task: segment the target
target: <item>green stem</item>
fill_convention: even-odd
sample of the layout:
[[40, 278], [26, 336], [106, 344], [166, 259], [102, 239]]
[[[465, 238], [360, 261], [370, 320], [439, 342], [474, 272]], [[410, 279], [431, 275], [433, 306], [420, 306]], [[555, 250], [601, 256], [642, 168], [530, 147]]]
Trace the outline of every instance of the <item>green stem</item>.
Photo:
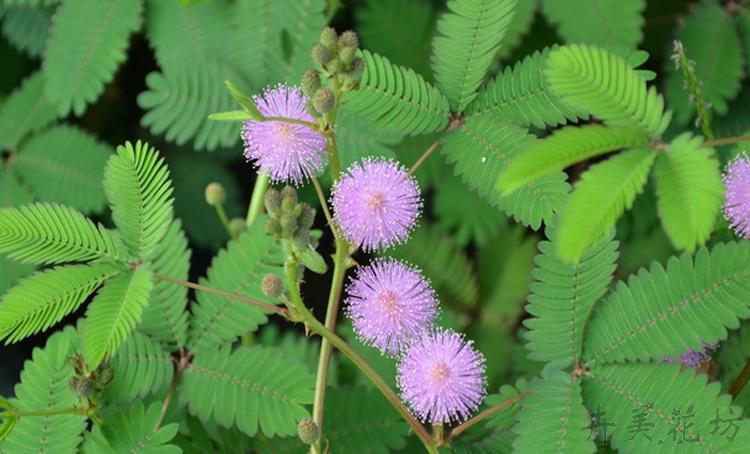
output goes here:
[[312, 182], [321, 204], [321, 208], [323, 212], [329, 227], [335, 239], [339, 239], [339, 236], [332, 217], [327, 205], [327, 200], [326, 202], [325, 196], [319, 182], [315, 176], [312, 176], [311, 179]]
[[66, 407], [64, 408], [52, 409], [41, 411], [16, 411], [16, 418], [27, 417], [33, 417], [50, 416], [66, 414], [79, 414], [83, 415], [87, 414], [87, 409], [82, 408], [78, 407]]
[[509, 407], [529, 394], [529, 392], [525, 392], [515, 396], [487, 409], [470, 419], [452, 429], [448, 437], [449, 441], [453, 440], [466, 430], [477, 423]]
[[216, 204], [214, 206], [218, 217], [221, 223], [224, 227], [231, 239], [232, 234], [228, 218], [222, 204]]
[[433, 454], [439, 454], [428, 431], [407, 409], [396, 394], [368, 363], [360, 356], [341, 338], [317, 320], [303, 304], [299, 290], [299, 280], [297, 274], [297, 265], [289, 262], [286, 267], [288, 283], [290, 288], [290, 294], [293, 306], [301, 316], [305, 324], [314, 332], [320, 335], [352, 361], [372, 382], [410, 426], [423, 443], [428, 453]]
[[274, 121], [283, 122], [301, 125], [306, 126], [317, 131], [319, 129], [317, 124], [312, 122], [285, 117], [264, 117], [258, 121]]
[[[342, 290], [349, 259], [348, 250], [348, 245], [345, 240], [338, 238], [336, 241], [336, 252], [334, 258], [334, 269], [326, 312], [325, 321], [325, 326], [328, 331], [335, 332]], [[324, 404], [325, 400], [326, 389], [332, 346], [330, 341], [324, 338], [322, 338], [317, 371], [315, 393], [313, 409], [313, 420], [319, 427], [323, 427]]]
[[341, 167], [339, 155], [335, 135], [331, 129], [326, 135], [328, 144], [329, 156], [329, 168], [333, 183], [337, 181], [339, 176], [341, 172]]
[[724, 145], [737, 143], [746, 141], [750, 141], [750, 135], [742, 135], [736, 136], [727, 137], [711, 140], [704, 142], [704, 145], [712, 147]]
[[249, 229], [255, 221], [259, 217], [263, 210], [265, 194], [270, 184], [270, 178], [267, 172], [260, 172], [256, 179], [247, 213], [246, 224]]
[[728, 394], [735, 398], [744, 387], [750, 379], [750, 360], [749, 358], [746, 364], [740, 373], [735, 379], [730, 386], [728, 390]]
[[412, 177], [417, 170], [426, 160], [438, 147], [440, 145], [440, 141], [436, 139], [428, 148], [418, 159], [408, 172], [408, 173]]

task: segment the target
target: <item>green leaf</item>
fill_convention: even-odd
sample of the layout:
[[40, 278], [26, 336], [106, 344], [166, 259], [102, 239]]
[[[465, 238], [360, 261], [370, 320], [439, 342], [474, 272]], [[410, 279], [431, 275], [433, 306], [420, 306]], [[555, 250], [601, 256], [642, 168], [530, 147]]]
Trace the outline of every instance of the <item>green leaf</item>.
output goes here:
[[197, 2], [146, 0], [146, 35], [155, 52], [155, 56], [160, 67], [166, 70], [184, 68], [186, 58], [192, 67], [206, 66], [208, 62], [223, 58], [227, 51], [229, 35], [230, 13], [229, 1]]
[[113, 401], [130, 402], [136, 399], [141, 399], [150, 393], [154, 393], [165, 387], [172, 380], [174, 371], [174, 363], [170, 354], [164, 349], [162, 345], [136, 330], [127, 339], [110, 357], [109, 367], [113, 369], [115, 373], [113, 380], [106, 388], [107, 397]]
[[590, 434], [585, 428], [590, 422], [590, 417], [583, 403], [580, 380], [561, 371], [554, 370], [543, 372], [543, 379], [536, 379], [529, 384], [530, 394], [522, 399], [521, 408], [518, 414], [518, 422], [512, 430], [518, 435], [513, 444], [513, 452], [521, 454], [530, 453], [593, 453], [597, 451], [595, 443], [586, 437]]
[[272, 23], [280, 28], [279, 45], [269, 53], [269, 70], [271, 81], [299, 83], [303, 72], [311, 67], [310, 50], [318, 40], [321, 31], [326, 24], [324, 13], [327, 5], [326, 0], [308, 0], [301, 2], [297, 0], [274, 0], [271, 19]]
[[527, 391], [528, 385], [525, 379], [517, 379], [514, 385], [506, 384], [501, 386], [498, 393], [488, 395], [485, 400], [484, 404], [485, 410], [500, 405], [508, 405], [504, 408], [494, 413], [487, 420], [485, 425], [487, 428], [500, 429], [510, 429], [517, 422], [517, 415], [521, 407], [522, 398], [509, 405], [506, 403], [511, 399], [516, 398], [523, 393]]
[[[177, 349], [185, 346], [187, 338], [188, 318], [187, 306], [188, 302], [188, 291], [186, 287], [158, 278], [154, 283], [154, 288], [149, 302], [143, 313], [142, 320], [139, 328], [145, 333], [167, 344], [170, 349]], [[155, 250], [151, 268], [155, 272], [176, 279], [187, 281], [190, 267], [191, 251], [188, 247], [188, 242], [182, 229], [180, 220], [174, 220], [164, 237]]]
[[[34, 412], [66, 408], [79, 404], [79, 399], [70, 388], [68, 382], [74, 374], [66, 359], [76, 352], [78, 344], [76, 331], [70, 326], [50, 336], [43, 350], [36, 347], [32, 353], [32, 359], [27, 361], [21, 374], [20, 383], [15, 386], [15, 397], [12, 403], [19, 411]], [[62, 414], [38, 417], [22, 417], [4, 441], [0, 445], [0, 452], [10, 454], [33, 454], [44, 453], [75, 454], [81, 439], [81, 433], [86, 429], [86, 417], [76, 414]]]
[[235, 426], [245, 434], [253, 436], [260, 430], [268, 437], [296, 434], [298, 421], [310, 416], [304, 405], [313, 403], [314, 378], [306, 370], [304, 366], [288, 360], [278, 354], [277, 350], [258, 346], [250, 347], [243, 346], [232, 352], [229, 347], [196, 351], [192, 364], [184, 371], [183, 382], [180, 392], [180, 403], [188, 405], [189, 412], [204, 421], [213, 418], [220, 426], [227, 427]]
[[543, 11], [548, 19], [557, 26], [557, 30], [567, 43], [590, 43], [617, 50], [622, 54], [636, 48], [643, 38], [643, 31], [645, 21], [643, 15], [646, 5], [646, 0], [542, 0]]
[[345, 107], [337, 113], [335, 130], [338, 150], [342, 168], [346, 168], [353, 163], [369, 156], [377, 156], [397, 159], [397, 153], [390, 147], [399, 143], [402, 139], [401, 135], [383, 132], [371, 123], [349, 112]]
[[[707, 374], [695, 374], [692, 370], [680, 371], [680, 366], [663, 364], [627, 364], [600, 365], [584, 376], [583, 391], [585, 402], [592, 412], [597, 412], [609, 422], [616, 425], [608, 430], [611, 446], [621, 452], [654, 452], [654, 445], [662, 441], [658, 452], [692, 452], [743, 453], [750, 442], [750, 422], [746, 419], [737, 422], [739, 430], [732, 440], [727, 437], [730, 433], [722, 433], [712, 421], [718, 416], [727, 419], [741, 415], [740, 407], [730, 407], [731, 399], [728, 395], [720, 395], [720, 385], [716, 383], [707, 384]], [[632, 430], [624, 430], [633, 422], [635, 413], [642, 412], [647, 404], [652, 408], [643, 422], [655, 424], [648, 431], [651, 441], [641, 433], [632, 438]], [[678, 444], [682, 439], [681, 429], [675, 429], [678, 422], [691, 424], [685, 428], [684, 435], [687, 440], [698, 438], [693, 444]], [[723, 430], [729, 423], [718, 425]], [[675, 411], [681, 416], [678, 421], [675, 417]], [[683, 418], [687, 414], [693, 414], [691, 418]]]
[[436, 192], [433, 202], [433, 209], [442, 228], [447, 231], [455, 231], [455, 238], [458, 245], [463, 247], [473, 241], [479, 246], [487, 244], [507, 223], [506, 218], [497, 208], [492, 206], [484, 199], [464, 185], [458, 177], [448, 174], [436, 188]]
[[208, 117], [209, 120], [220, 121], [239, 121], [254, 120], [259, 119], [250, 113], [246, 111], [229, 111], [227, 112], [222, 112], [210, 114]]
[[153, 285], [153, 274], [147, 267], [141, 267], [132, 272], [124, 273], [110, 280], [98, 293], [89, 306], [81, 330], [83, 351], [84, 357], [92, 370], [96, 368], [101, 362], [114, 353], [128, 337], [140, 320], [144, 308], [148, 303], [149, 298]]
[[94, 102], [104, 90], [106, 84], [111, 81], [118, 67], [125, 59], [130, 34], [138, 30], [141, 24], [142, 7], [141, 0], [115, 0], [104, 2], [97, 0], [65, 0], [57, 11], [50, 32], [43, 61], [42, 70], [45, 80], [45, 93], [56, 107], [60, 116], [72, 112], [79, 117], [84, 113], [87, 104]]
[[590, 362], [645, 361], [683, 354], [689, 349], [700, 350], [703, 342], [713, 344], [726, 337], [728, 329], [739, 328], [739, 319], [750, 318], [750, 266], [750, 243], [720, 243], [710, 251], [701, 247], [693, 258], [687, 254], [670, 258], [665, 269], [659, 263], [653, 263], [648, 271], [644, 269], [628, 279], [627, 284], [620, 282], [604, 303], [598, 305], [588, 326], [588, 331], [583, 358]]
[[226, 79], [225, 83], [230, 93], [237, 103], [238, 103], [245, 109], [245, 113], [249, 115], [251, 119], [262, 119], [263, 116], [253, 101], [253, 100], [244, 95], [239, 88], [234, 85], [231, 81], [227, 80]]
[[110, 147], [100, 142], [95, 138], [77, 127], [66, 125], [58, 125], [37, 134], [23, 144], [13, 163], [15, 169], [37, 198], [47, 201], [68, 204], [85, 212], [101, 212], [107, 204], [100, 180], [107, 160], [111, 155]]
[[606, 232], [612, 228], [625, 209], [630, 208], [635, 198], [642, 190], [646, 183], [649, 172], [657, 155], [652, 149], [633, 149], [621, 153], [603, 162], [591, 166], [581, 177], [570, 197], [569, 202], [560, 214], [558, 253], [564, 261], [572, 263], [579, 261], [588, 247], [603, 237]]
[[188, 59], [182, 59], [163, 68], [161, 72], [153, 71], [146, 76], [147, 89], [141, 92], [137, 98], [138, 105], [146, 111], [141, 120], [141, 125], [148, 128], [154, 134], [164, 134], [167, 141], [182, 145], [192, 140], [195, 149], [213, 150], [219, 147], [228, 147], [236, 144], [240, 137], [238, 125], [227, 122], [208, 121], [208, 116], [216, 112], [228, 111], [236, 107], [236, 103], [229, 92], [223, 86], [225, 79], [242, 80], [229, 66], [217, 60], [211, 60], [197, 65]]
[[53, 264], [100, 259], [120, 260], [124, 256], [119, 239], [115, 234], [100, 225], [96, 225], [79, 212], [71, 208], [56, 204], [44, 203], [36, 203], [22, 206], [18, 208], [8, 208], [0, 209], [0, 253], [7, 253], [8, 257], [25, 263], [44, 264]]
[[[284, 277], [282, 266], [284, 261], [283, 251], [277, 241], [266, 234], [263, 220], [259, 220], [253, 224], [250, 230], [243, 233], [238, 240], [229, 241], [226, 249], [221, 250], [214, 259], [207, 273], [207, 279], [201, 279], [200, 283], [219, 290], [241, 295], [274, 305], [279, 301], [263, 294], [261, 288], [261, 279], [269, 273]], [[193, 305], [189, 339], [190, 351], [200, 352], [236, 340], [239, 336], [253, 331], [260, 325], [267, 321], [266, 312], [255, 305], [204, 292], [197, 292], [197, 304]]]
[[659, 154], [654, 169], [659, 217], [674, 246], [679, 249], [693, 250], [704, 243], [710, 236], [723, 199], [723, 186], [718, 161], [713, 150], [702, 146], [702, 140], [687, 133], [674, 138], [665, 153]]
[[6, 8], [4, 15], [2, 26], [3, 34], [7, 40], [17, 48], [32, 57], [40, 57], [43, 53], [54, 8], [34, 8], [21, 6], [17, 7], [10, 6]]
[[557, 94], [551, 89], [544, 75], [546, 64], [550, 49], [538, 51], [518, 62], [512, 68], [508, 67], [482, 89], [472, 103], [468, 105], [466, 112], [469, 116], [486, 114], [522, 126], [534, 126], [538, 128], [561, 125], [582, 118], [586, 119], [587, 115], [577, 111], [561, 101]]
[[650, 140], [643, 132], [628, 128], [607, 127], [599, 125], [586, 125], [579, 127], [571, 126], [556, 130], [553, 134], [541, 140], [534, 142], [520, 152], [505, 169], [498, 181], [498, 188], [504, 195], [509, 194], [521, 187], [544, 176], [558, 172], [576, 163], [620, 149], [647, 146]]
[[145, 143], [138, 142], [134, 145], [127, 141], [124, 146], [118, 146], [117, 153], [110, 158], [104, 173], [104, 187], [112, 209], [112, 217], [130, 253], [145, 260], [150, 258], [169, 227], [172, 216], [172, 189], [168, 169], [156, 150]]
[[402, 134], [423, 134], [443, 130], [448, 124], [450, 114], [448, 101], [440, 92], [412, 70], [392, 64], [384, 57], [365, 50], [361, 52], [365, 62], [365, 70], [359, 88], [346, 94], [344, 101], [350, 111], [373, 123], [376, 127], [386, 132]]
[[328, 268], [324, 258], [315, 250], [310, 246], [302, 250], [300, 257], [302, 264], [308, 269], [316, 273], [321, 274], [325, 274]]
[[496, 188], [497, 179], [507, 164], [523, 149], [535, 141], [535, 137], [523, 128], [507, 123], [499, 123], [488, 116], [474, 116], [467, 119], [464, 125], [448, 134], [443, 140], [443, 151], [449, 163], [455, 164], [454, 170], [469, 188], [476, 191], [489, 202], [520, 222], [537, 230], [543, 221], [551, 223], [554, 213], [560, 210], [566, 201], [569, 186], [565, 181], [566, 175], [560, 172], [533, 183], [507, 197], [501, 197]]
[[331, 451], [344, 453], [353, 452], [366, 452], [372, 454], [387, 454], [406, 446], [406, 437], [409, 430], [408, 426], [379, 391], [373, 389], [359, 388], [343, 388], [335, 390], [330, 390], [326, 395], [326, 410], [329, 417], [324, 419], [323, 437], [328, 441]]
[[618, 243], [612, 240], [611, 234], [596, 243], [587, 250], [579, 262], [575, 264], [568, 264], [559, 257], [556, 251], [559, 238], [557, 231], [553, 228], [548, 228], [547, 233], [551, 241], [543, 241], [538, 244], [540, 253], [535, 260], [537, 266], [533, 271], [535, 282], [530, 286], [532, 293], [529, 297], [526, 311], [534, 317], [524, 320], [523, 325], [530, 329], [525, 335], [530, 359], [552, 363], [559, 368], [567, 367], [580, 359], [584, 337], [584, 330], [595, 303], [607, 292], [617, 265], [618, 254], [617, 249]]
[[395, 247], [386, 251], [385, 255], [404, 260], [422, 269], [426, 277], [431, 280], [433, 286], [444, 301], [465, 307], [471, 307], [477, 305], [478, 283], [471, 263], [458, 247], [450, 236], [446, 234], [437, 227], [425, 224], [413, 232], [409, 242]]
[[450, 0], [447, 5], [449, 11], [443, 14], [437, 22], [437, 35], [433, 40], [432, 66], [435, 72], [435, 78], [440, 89], [445, 93], [453, 110], [460, 113], [472, 101], [490, 66], [499, 48], [503, 37], [514, 15], [517, 0]]
[[389, 59], [393, 64], [411, 67], [416, 73], [429, 80], [431, 76], [429, 57], [431, 49], [431, 41], [435, 26], [435, 12], [431, 3], [424, 0], [414, 0], [406, 2], [399, 0], [369, 0], [354, 10], [357, 25], [356, 29], [363, 43], [364, 47]]
[[0, 303], [0, 339], [4, 339], [6, 344], [10, 344], [49, 328], [77, 309], [95, 289], [107, 280], [122, 272], [122, 268], [106, 263], [99, 263], [91, 265], [71, 265], [38, 272], [24, 279], [4, 295]]
[[568, 45], [550, 52], [545, 73], [549, 84], [562, 100], [573, 107], [589, 113], [611, 126], [628, 127], [638, 129], [652, 136], [659, 136], [667, 127], [671, 117], [670, 113], [664, 113], [664, 100], [653, 87], [648, 90], [644, 79], [624, 60], [616, 55], [599, 48], [587, 45]]
[[20, 87], [13, 91], [0, 105], [0, 128], [0, 149], [15, 149], [27, 134], [41, 129], [47, 126], [55, 120], [57, 116], [55, 108], [48, 100], [44, 93], [43, 78], [40, 72], [35, 72], [24, 80]]
[[[529, 33], [536, 17], [538, 2], [537, 0], [522, 0], [517, 2], [513, 19], [509, 25], [502, 40], [502, 45], [496, 55], [495, 63], [497, 64], [511, 56], [513, 51], [517, 50]], [[490, 68], [490, 73], [495, 73], [493, 64]]]
[[33, 202], [33, 197], [28, 188], [22, 184], [17, 174], [13, 169], [12, 165], [0, 165], [0, 208], [9, 207], [15, 207]]
[[13, 286], [15, 285], [19, 279], [30, 274], [34, 271], [35, 267], [29, 265], [21, 264], [5, 258], [4, 256], [0, 256], [0, 295], [2, 295]]
[[[270, 60], [272, 52], [281, 52], [280, 27], [277, 16], [273, 14], [274, 8], [279, 7], [279, 2], [272, 0], [244, 0], [230, 3], [229, 22], [230, 26], [229, 43], [220, 42], [225, 48], [227, 62], [237, 69], [244, 78], [251, 82], [251, 86], [256, 89], [266, 86], [271, 81], [270, 74]], [[226, 28], [226, 22], [218, 21], [222, 28]], [[198, 5], [190, 6], [197, 11]], [[210, 9], [215, 9], [215, 5], [210, 5]], [[293, 19], [283, 17], [284, 21]]]
[[62, 2], [62, 0], [4, 0], [4, 4], [7, 6], [14, 6], [14, 5], [31, 7], [46, 6], [55, 5]]
[[[729, 388], [744, 368], [750, 358], [750, 323], [743, 322], [742, 326], [737, 330], [730, 332], [726, 341], [721, 343], [720, 349], [715, 358], [715, 362], [718, 366], [723, 392], [727, 392]], [[749, 389], [746, 385], [734, 397], [733, 403], [737, 404], [742, 406], [746, 417], [750, 412], [750, 405], [748, 405], [750, 398], [750, 393]]]
[[[743, 53], [739, 35], [732, 16], [715, 0], [695, 3], [689, 15], [685, 18], [677, 32], [677, 37], [683, 44], [688, 58], [695, 63], [694, 69], [701, 86], [703, 97], [711, 105], [711, 109], [719, 114], [725, 114], [729, 111], [727, 102], [736, 97], [742, 87], [743, 69]], [[690, 100], [689, 92], [684, 87], [682, 72], [670, 62], [666, 69], [666, 81], [665, 94], [679, 124], [687, 124], [695, 114], [695, 109]]]
[[104, 416], [105, 424], [95, 426], [84, 447], [84, 453], [110, 454], [125, 453], [171, 454], [179, 454], [183, 451], [178, 447], [169, 443], [179, 431], [179, 424], [175, 423], [159, 426], [161, 414], [162, 401], [152, 402], [145, 410], [143, 402], [137, 401], [132, 404], [127, 412], [123, 409], [113, 408], [106, 410]]

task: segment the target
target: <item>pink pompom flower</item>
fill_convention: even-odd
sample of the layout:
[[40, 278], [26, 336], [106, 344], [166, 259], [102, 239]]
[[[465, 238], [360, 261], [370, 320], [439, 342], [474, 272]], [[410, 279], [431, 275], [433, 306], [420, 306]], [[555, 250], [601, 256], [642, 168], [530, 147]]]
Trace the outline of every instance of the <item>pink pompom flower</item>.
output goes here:
[[[321, 133], [303, 125], [279, 121], [261, 121], [249, 120], [244, 123], [242, 134], [244, 144], [244, 156], [255, 164], [260, 171], [267, 172], [272, 180], [299, 185], [306, 179], [319, 173], [325, 165], [327, 156], [325, 138]], [[262, 96], [256, 96], [253, 100], [264, 117], [283, 117], [312, 122], [313, 118], [306, 111], [307, 98], [298, 88], [281, 85], [264, 92]]]
[[351, 319], [356, 333], [366, 343], [391, 356], [395, 355], [413, 340], [426, 332], [432, 325], [438, 313], [438, 302], [434, 291], [419, 271], [397, 260], [387, 258], [377, 260], [368, 266], [358, 268], [355, 276], [347, 287], [346, 312]]
[[726, 190], [725, 195], [724, 213], [729, 222], [732, 229], [739, 235], [745, 238], [750, 238], [750, 159], [744, 154], [736, 157], [728, 166], [725, 173], [723, 179]]
[[370, 158], [358, 163], [353, 163], [335, 185], [332, 192], [332, 203], [334, 210], [334, 216], [348, 241], [368, 251], [386, 248], [405, 241], [415, 224], [421, 210], [420, 189], [415, 179], [409, 175], [405, 168], [393, 160], [378, 158]]
[[436, 424], [464, 421], [475, 411], [486, 395], [484, 356], [473, 348], [473, 344], [455, 332], [442, 330], [435, 330], [417, 341], [409, 347], [399, 364], [397, 380], [403, 398], [418, 418]]

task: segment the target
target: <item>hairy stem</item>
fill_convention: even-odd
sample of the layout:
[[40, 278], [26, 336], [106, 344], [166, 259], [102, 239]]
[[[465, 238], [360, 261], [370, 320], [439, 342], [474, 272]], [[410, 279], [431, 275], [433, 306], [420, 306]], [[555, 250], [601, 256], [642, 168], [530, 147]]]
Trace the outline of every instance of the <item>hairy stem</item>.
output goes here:
[[426, 160], [436, 150], [440, 144], [440, 140], [436, 140], [436, 141], [432, 143], [424, 153], [423, 153], [409, 170], [408, 173], [412, 177], [418, 169]]
[[[336, 243], [336, 252], [334, 258], [334, 267], [325, 320], [325, 328], [332, 332], [335, 332], [344, 278], [348, 265], [349, 258], [348, 253], [348, 245], [345, 240], [337, 238]], [[327, 339], [323, 338], [321, 344], [316, 379], [316, 383], [313, 410], [313, 420], [319, 427], [323, 427], [324, 404], [329, 367], [332, 350], [332, 345]]]
[[315, 123], [297, 119], [285, 117], [279, 117], [276, 116], [272, 117], [264, 117], [257, 121], [275, 121], [296, 124], [308, 127], [314, 130], [318, 131], [319, 129], [318, 125]]
[[732, 383], [729, 388], [727, 392], [734, 398], [736, 397], [750, 379], [750, 357], [742, 370]]
[[339, 236], [325, 198], [325, 196], [319, 182], [314, 175], [311, 179], [318, 197], [321, 204], [321, 208], [324, 214], [327, 223], [335, 239], [338, 240]]
[[704, 145], [712, 147], [730, 144], [742, 142], [746, 141], [750, 141], [750, 135], [742, 135], [738, 136], [734, 136], [705, 141]]
[[495, 414], [509, 407], [529, 394], [529, 392], [525, 392], [504, 401], [492, 407], [487, 409], [470, 419], [452, 429], [448, 438], [448, 440], [453, 440], [466, 430], [477, 423], [482, 421]]
[[269, 186], [270, 178], [267, 172], [262, 172], [258, 174], [255, 182], [246, 218], [246, 224], [249, 229], [261, 214], [263, 210], [265, 194]]
[[155, 432], [160, 428], [163, 423], [172, 400], [176, 391], [181, 375], [185, 368], [189, 365], [190, 357], [188, 353], [185, 349], [181, 349], [179, 358], [176, 362], [174, 375], [162, 405], [160, 416], [154, 429]]
[[179, 285], [208, 293], [210, 293], [254, 305], [288, 319], [289, 314], [287, 309], [269, 304], [250, 298], [216, 289], [188, 281], [178, 279], [157, 273], [154, 273], [154, 277]]

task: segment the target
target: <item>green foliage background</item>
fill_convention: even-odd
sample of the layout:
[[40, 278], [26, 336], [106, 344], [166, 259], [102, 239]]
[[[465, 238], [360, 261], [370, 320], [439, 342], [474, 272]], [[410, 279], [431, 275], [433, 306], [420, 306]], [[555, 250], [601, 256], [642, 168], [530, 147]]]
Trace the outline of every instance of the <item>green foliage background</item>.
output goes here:
[[[226, 188], [229, 217], [244, 217], [256, 174], [242, 158], [239, 123], [206, 121], [209, 114], [237, 108], [223, 81], [230, 80], [247, 94], [281, 82], [295, 83], [310, 65], [309, 52], [325, 24], [358, 32], [366, 68], [359, 91], [348, 93], [336, 128], [343, 166], [369, 154], [392, 157], [409, 166], [438, 138], [441, 148], [416, 173], [425, 197], [424, 217], [408, 243], [385, 252], [421, 267], [444, 302], [440, 324], [466, 332], [487, 358], [489, 395], [483, 409], [528, 391], [530, 396], [474, 426], [448, 449], [453, 452], [604, 452], [604, 440], [587, 440], [591, 413], [603, 409], [621, 429], [628, 425], [633, 407], [650, 401], [662, 419], [653, 436], [667, 439], [672, 409], [694, 405], [702, 442], [695, 452], [742, 452], [750, 440], [748, 419], [734, 442], [709, 434], [713, 412], [749, 414], [750, 391], [744, 390], [733, 403], [723, 394], [749, 358], [750, 249], [731, 234], [721, 216], [720, 165], [745, 147], [706, 145], [681, 74], [671, 59], [674, 38], [682, 41], [710, 108], [710, 123], [717, 138], [749, 132], [750, 3], [740, 1], [622, 0], [369, 0], [344, 2], [319, 0], [0, 0], [0, 252], [0, 338], [15, 345], [2, 349], [1, 393], [23, 410], [72, 406], [77, 398], [67, 385], [73, 372], [66, 358], [79, 351], [92, 366], [108, 361], [116, 375], [105, 391], [104, 426], [89, 430], [80, 414], [21, 419], [0, 448], [0, 452], [157, 452], [305, 452], [295, 435], [297, 422], [310, 414], [318, 343], [305, 340], [303, 329], [272, 322], [262, 310], [153, 278], [158, 273], [274, 303], [260, 292], [259, 278], [268, 273], [282, 274], [283, 253], [258, 223], [232, 242], [204, 198], [204, 186], [216, 180]], [[420, 452], [421, 448], [397, 413], [348, 360], [336, 357], [329, 383], [324, 431], [334, 452]], [[702, 342], [721, 344], [708, 369], [697, 375], [660, 361], [700, 347]], [[394, 362], [359, 342], [345, 323], [338, 332], [393, 385]], [[194, 353], [183, 373], [175, 405], [161, 422], [161, 405], [174, 374], [173, 358], [186, 349]], [[329, 277], [306, 273], [305, 300], [322, 315]], [[620, 429], [607, 442], [623, 452], [647, 452], [652, 446]], [[144, 267], [129, 271], [121, 265], [138, 256]], [[323, 256], [332, 252], [328, 233], [321, 241]], [[306, 187], [300, 197], [312, 203], [316, 195]], [[588, 375], [573, 376], [585, 362]]]

